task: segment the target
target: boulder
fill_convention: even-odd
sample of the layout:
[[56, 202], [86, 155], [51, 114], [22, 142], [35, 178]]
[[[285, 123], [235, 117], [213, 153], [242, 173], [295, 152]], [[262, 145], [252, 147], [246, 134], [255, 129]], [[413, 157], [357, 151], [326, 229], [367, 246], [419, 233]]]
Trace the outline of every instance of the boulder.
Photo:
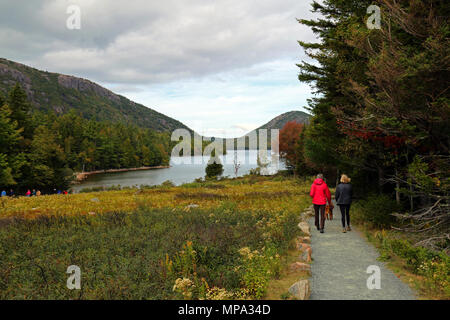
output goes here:
[[306, 243], [297, 243], [297, 249], [301, 251], [308, 251], [306, 250], [311, 249], [310, 245]]
[[97, 198], [93, 198], [89, 201], [93, 202], [97, 202], [97, 203], [101, 201]]
[[302, 243], [308, 243], [308, 245], [311, 241], [311, 237], [307, 236], [303, 237], [298, 237], [298, 240]]
[[312, 260], [311, 256], [312, 252], [311, 248], [306, 249], [308, 250], [301, 251], [301, 253], [299, 257], [299, 261], [300, 260], [304, 262], [311, 262]]
[[310, 264], [305, 263], [301, 262], [295, 262], [290, 265], [289, 270], [293, 272], [298, 271], [306, 271], [310, 272], [311, 271], [311, 267]]
[[299, 229], [305, 234], [308, 236], [310, 236], [311, 235], [310, 230], [309, 224], [306, 222], [300, 222], [298, 225]]
[[310, 296], [310, 287], [309, 280], [300, 280], [292, 285], [289, 289], [289, 293], [293, 295], [296, 299], [301, 300], [308, 300]]
[[315, 215], [314, 211], [312, 210], [314, 209], [309, 209], [310, 208], [306, 209], [306, 210], [302, 212], [302, 217], [304, 217], [306, 219]]

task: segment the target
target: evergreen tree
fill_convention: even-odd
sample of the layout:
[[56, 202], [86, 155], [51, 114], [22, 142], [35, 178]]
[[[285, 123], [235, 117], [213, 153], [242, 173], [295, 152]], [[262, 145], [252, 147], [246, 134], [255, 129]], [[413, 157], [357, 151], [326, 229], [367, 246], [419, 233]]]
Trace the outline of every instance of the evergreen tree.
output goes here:
[[23, 128], [23, 135], [25, 139], [31, 139], [33, 131], [33, 129], [31, 126], [30, 117], [31, 105], [27, 97], [26, 92], [22, 88], [18, 82], [8, 94], [7, 103], [12, 112], [11, 117], [13, 120], [17, 122], [19, 128]]
[[[298, 20], [303, 24], [310, 27], [318, 35], [319, 43], [300, 43], [314, 63], [301, 62], [299, 80], [312, 84], [320, 97], [310, 100], [310, 107], [314, 117], [305, 131], [303, 152], [305, 163], [319, 168], [343, 170], [352, 174], [354, 183], [358, 184], [357, 190], [372, 186], [385, 193], [396, 194], [397, 201], [401, 202], [400, 191], [409, 198], [410, 210], [414, 213], [413, 208], [419, 206], [418, 217], [424, 219], [419, 225], [434, 221], [426, 227], [439, 233], [432, 239], [448, 239], [448, 234], [441, 231], [450, 224], [450, 220], [435, 220], [434, 216], [445, 217], [438, 212], [444, 212], [450, 199], [448, 184], [450, 173], [447, 165], [442, 165], [447, 161], [450, 147], [450, 132], [448, 80], [450, 76], [448, 16], [450, 8], [447, 2], [440, 0], [408, 1], [379, 0], [374, 3], [367, 1], [327, 0], [313, 3], [313, 11], [320, 13], [322, 18], [315, 20]], [[369, 29], [366, 24], [368, 18], [367, 7], [375, 3], [382, 9], [382, 29]], [[431, 188], [428, 194], [413, 190], [423, 190], [422, 181], [436, 181], [436, 188]], [[420, 176], [429, 175], [425, 180]]]
[[17, 129], [17, 122], [11, 119], [12, 112], [7, 105], [3, 105], [0, 109], [0, 187], [5, 187], [17, 184], [16, 179], [18, 175], [18, 171], [23, 164], [22, 159], [22, 155], [16, 154], [19, 141], [22, 139], [21, 134], [23, 129]]
[[207, 165], [205, 169], [207, 179], [208, 178], [214, 178], [218, 177], [222, 175], [224, 170], [220, 158], [216, 155], [214, 149], [207, 164]]

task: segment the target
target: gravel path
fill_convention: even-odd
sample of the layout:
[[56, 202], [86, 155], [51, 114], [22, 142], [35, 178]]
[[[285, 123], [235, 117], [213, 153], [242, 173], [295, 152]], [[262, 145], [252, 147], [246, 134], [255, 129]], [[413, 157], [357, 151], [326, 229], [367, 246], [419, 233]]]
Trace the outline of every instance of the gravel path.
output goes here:
[[[312, 252], [313, 261], [312, 265], [311, 292], [310, 300], [380, 300], [384, 299], [395, 300], [408, 300], [416, 298], [409, 286], [396, 277], [383, 263], [376, 259], [379, 255], [375, 248], [365, 240], [361, 234], [353, 228], [350, 232], [342, 233], [340, 209], [336, 206], [334, 210], [334, 220], [325, 222], [325, 234], [320, 234], [314, 225], [314, 218], [310, 219]], [[381, 273], [381, 289], [367, 289], [367, 280], [372, 273], [366, 273], [367, 268], [371, 265], [379, 266]]]

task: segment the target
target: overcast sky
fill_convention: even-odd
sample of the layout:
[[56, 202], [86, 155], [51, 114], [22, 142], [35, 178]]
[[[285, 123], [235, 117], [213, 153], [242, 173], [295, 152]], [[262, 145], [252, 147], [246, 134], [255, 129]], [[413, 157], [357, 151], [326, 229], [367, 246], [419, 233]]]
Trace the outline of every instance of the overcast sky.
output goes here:
[[[307, 98], [311, 97], [310, 88], [297, 80], [298, 70], [295, 64], [306, 58], [296, 40], [314, 41], [314, 36], [307, 28], [300, 25], [295, 18], [310, 18], [310, 0], [87, 0], [37, 0], [29, 1], [0, 0], [0, 56], [45, 70], [87, 78], [131, 99], [181, 121], [200, 133], [218, 136], [232, 136], [241, 135], [261, 125], [281, 113], [293, 110], [303, 110]], [[81, 10], [81, 29], [67, 29], [67, 7], [76, 4]]]

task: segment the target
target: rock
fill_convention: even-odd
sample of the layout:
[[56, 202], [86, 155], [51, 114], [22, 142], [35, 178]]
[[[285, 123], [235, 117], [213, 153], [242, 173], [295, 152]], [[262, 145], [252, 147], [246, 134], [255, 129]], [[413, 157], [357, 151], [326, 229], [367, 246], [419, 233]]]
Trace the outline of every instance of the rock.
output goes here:
[[315, 215], [314, 211], [310, 210], [312, 211], [307, 211], [307, 216], [309, 217], [313, 217]]
[[299, 250], [304, 251], [311, 247], [309, 243], [306, 243], [305, 238], [309, 239], [309, 237], [298, 237], [296, 240], [296, 248]]
[[196, 204], [190, 204], [185, 207], [190, 209], [193, 208], [197, 208], [200, 206]]
[[314, 211], [312, 207], [311, 207], [307, 209], [303, 212], [304, 217], [305, 216], [306, 217], [310, 217], [315, 215]]
[[305, 263], [301, 262], [295, 262], [290, 265], [289, 270], [293, 272], [296, 271], [306, 271], [310, 272], [311, 271], [311, 267], [310, 264]]
[[88, 212], [89, 215], [96, 215], [96, 213], [94, 212]]
[[310, 228], [307, 222], [300, 222], [298, 225], [298, 226], [302, 232], [308, 236], [310, 236], [311, 235], [310, 230]]
[[97, 203], [101, 201], [97, 198], [93, 198], [89, 201], [93, 202], [97, 202]]
[[310, 296], [310, 287], [309, 280], [300, 280], [292, 285], [289, 289], [289, 293], [293, 295], [296, 299], [301, 300], [308, 300]]
[[299, 237], [298, 240], [303, 243], [310, 243], [311, 241], [311, 237], [307, 236], [303, 237]]
[[310, 245], [305, 243], [301, 243], [298, 247], [298, 249], [302, 251], [306, 251], [311, 249]]
[[311, 248], [309, 248], [307, 249], [301, 252], [301, 253], [299, 257], [299, 260], [306, 262], [311, 262], [312, 260], [311, 256], [312, 252]]
[[117, 102], [120, 102], [120, 97], [112, 92], [88, 80], [83, 79], [72, 76], [64, 75], [58, 75], [58, 84], [66, 88], [73, 89], [83, 92], [87, 91], [91, 91], [95, 92], [99, 96], [104, 97]]
[[308, 260], [309, 256], [307, 252], [305, 251], [306, 252], [301, 252], [298, 258], [299, 261], [307, 262], [311, 262], [309, 261]]

